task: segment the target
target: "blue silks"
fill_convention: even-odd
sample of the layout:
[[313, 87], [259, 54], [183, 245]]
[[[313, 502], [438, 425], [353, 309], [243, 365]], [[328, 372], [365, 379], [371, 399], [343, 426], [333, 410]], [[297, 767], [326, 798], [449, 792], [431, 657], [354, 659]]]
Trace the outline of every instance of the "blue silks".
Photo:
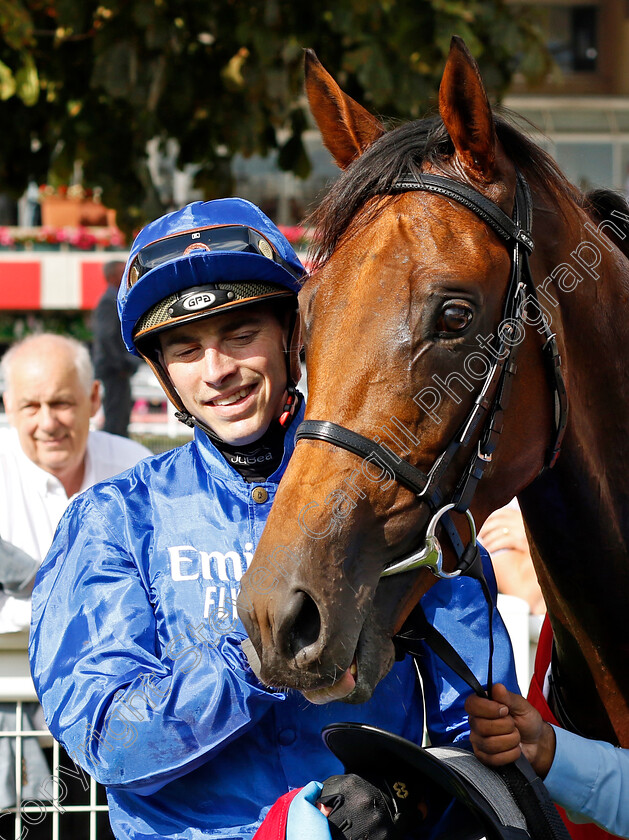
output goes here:
[[[294, 447], [294, 432], [303, 414], [303, 407], [287, 434], [285, 456], [279, 469], [264, 485], [269, 501], [256, 504], [251, 490], [198, 429], [192, 443], [138, 464], [135, 468], [82, 494], [67, 510], [35, 584], [30, 652], [33, 677], [50, 729], [74, 759], [108, 789], [111, 822], [117, 838], [249, 838], [273, 802], [289, 790], [342, 771], [339, 762], [324, 748], [319, 732], [328, 722], [355, 721], [380, 725], [420, 744], [422, 736], [422, 700], [410, 660], [397, 663], [366, 704], [314, 706], [296, 692], [272, 691], [258, 682], [239, 647], [245, 633], [234, 612], [239, 583], [261, 534], [281, 476]], [[427, 614], [434, 619], [478, 674], [485, 674], [487, 656], [485, 604], [473, 581], [439, 583], [423, 598]], [[447, 741], [468, 737], [463, 701], [451, 687], [446, 669], [428, 652], [422, 666], [435, 687], [429, 686], [428, 726]], [[496, 623], [496, 678], [515, 689], [510, 647], [503, 624]]]

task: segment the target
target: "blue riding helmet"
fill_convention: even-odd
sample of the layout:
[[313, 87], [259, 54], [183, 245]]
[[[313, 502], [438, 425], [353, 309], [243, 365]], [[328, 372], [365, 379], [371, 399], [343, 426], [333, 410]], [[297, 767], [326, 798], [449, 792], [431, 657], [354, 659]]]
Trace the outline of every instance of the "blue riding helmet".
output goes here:
[[[197, 320], [233, 307], [245, 305], [276, 297], [296, 297], [306, 272], [295, 252], [280, 231], [257, 206], [239, 197], [204, 202], [195, 202], [153, 221], [143, 228], [133, 243], [118, 294], [118, 306], [124, 342], [128, 350], [136, 355], [144, 355], [136, 344], [144, 338], [185, 321]], [[180, 294], [187, 290], [192, 294]]]
[[212, 430], [188, 412], [172, 383], [156, 349], [156, 336], [163, 331], [233, 309], [271, 301], [292, 309], [287, 341], [287, 401], [282, 418], [287, 422], [297, 406], [294, 387], [300, 378], [297, 296], [307, 272], [282, 233], [257, 206], [239, 197], [203, 202], [195, 202], [153, 221], [143, 228], [133, 243], [118, 293], [118, 306], [124, 342], [130, 352], [144, 358], [153, 370], [169, 398], [178, 410], [176, 416], [187, 425], [196, 425], [212, 435]]

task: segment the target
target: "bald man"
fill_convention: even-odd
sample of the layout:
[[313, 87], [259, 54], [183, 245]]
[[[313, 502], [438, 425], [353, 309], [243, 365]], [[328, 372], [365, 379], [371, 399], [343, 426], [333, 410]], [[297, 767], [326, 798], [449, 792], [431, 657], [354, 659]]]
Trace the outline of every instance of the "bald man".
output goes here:
[[85, 489], [130, 467], [152, 453], [138, 443], [103, 432], [89, 431], [90, 421], [100, 407], [99, 383], [94, 380], [94, 373], [87, 349], [77, 340], [50, 334], [29, 337], [9, 349], [1, 361], [5, 385], [4, 402], [11, 429], [0, 430], [0, 620], [0, 634], [27, 629], [30, 623], [30, 582], [49, 548], [57, 525], [71, 499]]

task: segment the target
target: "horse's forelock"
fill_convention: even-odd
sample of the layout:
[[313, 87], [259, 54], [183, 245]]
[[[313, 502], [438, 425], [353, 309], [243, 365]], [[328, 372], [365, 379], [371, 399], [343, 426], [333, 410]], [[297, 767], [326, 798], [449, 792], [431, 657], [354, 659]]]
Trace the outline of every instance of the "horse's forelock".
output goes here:
[[[416, 174], [425, 162], [438, 164], [453, 154], [453, 146], [439, 115], [403, 124], [387, 132], [375, 142], [340, 175], [315, 211], [310, 216], [309, 222], [318, 232], [311, 260], [318, 267], [325, 263], [337, 246], [352, 222], [355, 231], [370, 223], [390, 198], [388, 191], [396, 179], [406, 174]], [[505, 117], [494, 115], [497, 136], [510, 160], [520, 169], [530, 182], [548, 193], [560, 210], [562, 200], [584, 206], [583, 194], [567, 180], [551, 157]], [[375, 195], [383, 195], [382, 201], [375, 205], [369, 202]]]
[[446, 144], [452, 152], [450, 140], [440, 117], [430, 117], [425, 119], [403, 124], [389, 131], [376, 141], [339, 176], [308, 221], [317, 231], [317, 240], [312, 258], [316, 266], [324, 263], [336, 247], [351, 222], [359, 218], [364, 225], [372, 219], [375, 208], [364, 210], [366, 204], [376, 195], [385, 195], [394, 181], [406, 173], [418, 172], [423, 162], [434, 155], [439, 159], [448, 153], [444, 147], [435, 155], [435, 149]]

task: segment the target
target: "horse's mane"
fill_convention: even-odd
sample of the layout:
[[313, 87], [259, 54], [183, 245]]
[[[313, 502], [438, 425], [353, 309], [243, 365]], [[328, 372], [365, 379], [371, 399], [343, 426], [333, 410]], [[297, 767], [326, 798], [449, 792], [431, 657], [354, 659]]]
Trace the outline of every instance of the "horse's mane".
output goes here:
[[[629, 258], [629, 206], [625, 198], [617, 192], [605, 189], [596, 189], [587, 193], [584, 197], [586, 201], [585, 209], [596, 222], [600, 222], [611, 217], [615, 226], [621, 229], [625, 235], [624, 240], [620, 241], [618, 236], [613, 239], [622, 252]], [[613, 211], [622, 215], [612, 215]]]
[[[391, 199], [390, 189], [395, 180], [407, 174], [418, 174], [424, 163], [439, 165], [450, 157], [455, 151], [440, 116], [433, 116], [401, 125], [385, 133], [345, 170], [334, 183], [318, 207], [311, 215], [308, 222], [317, 229], [317, 238], [311, 258], [315, 266], [321, 266], [333, 252], [351, 223], [355, 222], [359, 229], [370, 222], [383, 206], [383, 202], [368, 203], [373, 196], [382, 195], [385, 202]], [[607, 217], [612, 209], [624, 206], [623, 212], [629, 214], [627, 204], [621, 196], [608, 190], [597, 190], [585, 195], [566, 179], [551, 156], [503, 116], [494, 115], [496, 133], [507, 155], [531, 183], [548, 193], [560, 213], [563, 205], [567, 202], [582, 208], [597, 220]], [[625, 252], [629, 256], [629, 241]]]

